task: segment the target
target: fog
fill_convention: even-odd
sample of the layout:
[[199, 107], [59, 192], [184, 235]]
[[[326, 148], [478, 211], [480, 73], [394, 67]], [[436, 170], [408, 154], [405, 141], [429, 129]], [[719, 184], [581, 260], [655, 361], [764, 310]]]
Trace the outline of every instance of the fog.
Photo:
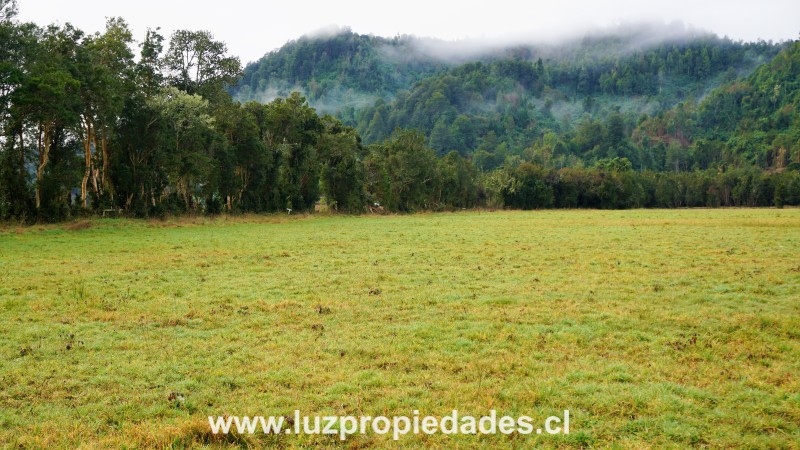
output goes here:
[[277, 81], [272, 82], [262, 89], [252, 91], [248, 89], [238, 92], [235, 96], [237, 100], [243, 102], [254, 101], [265, 104], [269, 103], [278, 98], [285, 98], [293, 92], [297, 92], [307, 99], [314, 108], [321, 113], [333, 114], [349, 107], [356, 109], [372, 105], [379, 97], [373, 94], [368, 94], [347, 89], [333, 89], [328, 91], [320, 97], [312, 97], [304, 87], [296, 85], [291, 85]]
[[442, 2], [407, 0], [400, 2], [378, 2], [358, 0], [299, 2], [253, 2], [242, 0], [213, 1], [207, 0], [173, 0], [168, 2], [152, 0], [124, 1], [90, 0], [20, 0], [20, 18], [42, 24], [70, 22], [89, 33], [102, 30], [106, 17], [121, 16], [129, 22], [137, 38], [141, 39], [148, 27], [161, 27], [166, 36], [176, 29], [202, 29], [210, 31], [245, 63], [256, 60], [287, 42], [309, 32], [324, 33], [336, 32], [339, 26], [350, 26], [354, 32], [382, 36], [413, 35], [431, 39], [429, 46], [419, 48], [435, 57], [444, 58], [443, 50], [452, 51], [453, 45], [441, 46], [441, 41], [452, 41], [461, 48], [457, 55], [484, 51], [488, 47], [527, 42], [556, 43], [632, 23], [659, 23], [668, 34], [671, 24], [681, 24], [684, 30], [705, 30], [737, 40], [779, 40], [796, 39], [800, 30], [800, 4], [797, 0], [729, 1], [700, 1], [679, 0], [646, 2], [627, 0], [603, 1], [579, 0], [555, 2], [522, 2], [509, 0]]
[[[561, 34], [521, 33], [511, 36], [479, 39], [469, 38], [451, 41], [431, 38], [419, 38], [411, 36], [403, 36], [409, 45], [399, 47], [386, 44], [382, 50], [384, 57], [390, 60], [399, 61], [426, 59], [456, 64], [480, 59], [484, 57], [502, 55], [510, 52], [523, 53], [529, 58], [568, 58], [581, 51], [581, 58], [585, 60], [587, 50], [592, 53], [589, 57], [601, 58], [609, 54], [625, 54], [667, 42], [680, 42], [701, 37], [713, 36], [712, 32], [687, 25], [679, 21], [670, 23], [656, 22], [646, 22], [624, 23], [612, 26], [570, 30]], [[348, 30], [327, 28], [326, 35], [334, 35]], [[591, 46], [586, 44], [591, 42], [603, 40], [603, 46]]]

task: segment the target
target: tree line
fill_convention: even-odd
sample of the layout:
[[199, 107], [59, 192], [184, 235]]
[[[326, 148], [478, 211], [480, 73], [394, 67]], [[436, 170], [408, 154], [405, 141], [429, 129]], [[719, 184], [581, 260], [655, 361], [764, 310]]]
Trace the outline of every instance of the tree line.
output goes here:
[[[558, 139], [545, 136], [525, 153], [492, 167], [475, 164], [481, 160], [455, 151], [444, 153], [431, 149], [429, 137], [419, 131], [396, 129], [385, 139], [366, 145], [355, 128], [330, 115], [319, 115], [298, 92], [265, 104], [235, 102], [228, 91], [243, 72], [238, 58], [228, 55], [226, 45], [205, 31], [178, 30], [167, 39], [156, 29], [149, 29], [134, 54], [135, 42], [127, 23], [119, 17], [108, 20], [104, 31], [88, 35], [70, 25], [41, 27], [16, 21], [16, 2], [0, 0], [0, 218], [5, 220], [56, 221], [75, 216], [113, 211], [140, 218], [186, 213], [205, 214], [312, 210], [321, 201], [336, 211], [359, 213], [368, 209], [403, 212], [468, 208], [481, 206], [524, 208], [573, 207], [604, 208], [799, 204], [800, 182], [796, 172], [768, 173], [735, 169], [674, 174], [636, 171], [627, 157], [600, 158], [592, 167], [556, 167], [552, 154], [558, 154]], [[617, 124], [609, 124], [606, 139], [617, 140]]]
[[507, 168], [490, 173], [486, 185], [489, 205], [502, 206], [521, 209], [572, 208], [621, 209], [634, 208], [677, 208], [690, 207], [771, 206], [800, 205], [800, 171], [765, 172], [755, 168], [682, 172], [632, 171], [630, 162], [624, 158], [615, 158], [599, 162], [598, 166], [590, 169], [547, 169], [527, 161], [512, 169]]

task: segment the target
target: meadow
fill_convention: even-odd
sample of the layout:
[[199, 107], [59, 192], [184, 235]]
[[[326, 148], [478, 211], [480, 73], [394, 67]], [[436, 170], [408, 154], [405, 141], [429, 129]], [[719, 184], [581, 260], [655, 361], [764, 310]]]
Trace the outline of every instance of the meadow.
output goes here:
[[[247, 216], [156, 221], [103, 219], [49, 226], [0, 226], [0, 448], [421, 448], [800, 448], [800, 209], [703, 209], [689, 210], [470, 212], [379, 216]], [[290, 415], [296, 408], [310, 415], [444, 415], [455, 409], [478, 417], [495, 408], [500, 414], [546, 417], [571, 410], [569, 435], [406, 435], [395, 443], [387, 436], [352, 436], [342, 443], [332, 436], [211, 435], [208, 415]]]

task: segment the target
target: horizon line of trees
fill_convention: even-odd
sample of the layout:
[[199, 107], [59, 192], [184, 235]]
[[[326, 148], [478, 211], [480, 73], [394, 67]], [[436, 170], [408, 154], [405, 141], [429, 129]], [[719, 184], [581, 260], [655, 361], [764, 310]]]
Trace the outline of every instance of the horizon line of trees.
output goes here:
[[[580, 160], [558, 170], [551, 160], [558, 143], [545, 136], [521, 156], [510, 157], [496, 167], [484, 167], [477, 156], [471, 158], [455, 151], [440, 155], [430, 147], [428, 137], [418, 131], [397, 129], [385, 140], [366, 146], [357, 131], [334, 117], [317, 113], [298, 92], [267, 104], [234, 102], [227, 89], [242, 76], [240, 60], [227, 54], [227, 47], [206, 31], [178, 30], [168, 40], [156, 30], [148, 30], [136, 57], [131, 49], [136, 45], [127, 23], [120, 18], [109, 18], [104, 32], [88, 35], [68, 24], [43, 27], [16, 21], [16, 1], [0, 1], [0, 220], [51, 221], [112, 210], [137, 218], [186, 213], [207, 214], [247, 212], [312, 211], [321, 198], [334, 210], [357, 214], [378, 203], [384, 210], [402, 212], [480, 207], [543, 208], [611, 208], [705, 206], [779, 206], [800, 204], [800, 174], [794, 166], [777, 173], [731, 168], [681, 173], [636, 172], [627, 157], [602, 158], [586, 169]], [[610, 123], [606, 134], [616, 140], [616, 123]]]

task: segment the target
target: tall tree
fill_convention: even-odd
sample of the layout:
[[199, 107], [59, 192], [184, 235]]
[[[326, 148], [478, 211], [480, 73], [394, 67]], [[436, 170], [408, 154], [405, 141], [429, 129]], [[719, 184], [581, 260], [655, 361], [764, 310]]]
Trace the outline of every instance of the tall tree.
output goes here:
[[163, 50], [163, 38], [157, 30], [148, 29], [143, 42], [140, 45], [140, 56], [133, 70], [132, 88], [124, 102], [116, 134], [116, 142], [112, 142], [112, 170], [111, 177], [117, 199], [115, 203], [136, 215], [144, 216], [156, 211], [158, 204], [157, 200], [164, 188], [166, 181], [164, 170], [166, 147], [163, 142], [166, 138], [168, 125], [157, 108], [153, 107], [155, 97], [161, 94], [164, 78], [161, 72], [161, 54]]
[[81, 185], [81, 195], [83, 206], [88, 208], [88, 185], [90, 181], [92, 190], [97, 198], [108, 196], [113, 203], [113, 187], [110, 183], [109, 165], [111, 157], [109, 150], [124, 104], [125, 99], [132, 87], [133, 54], [129, 47], [132, 42], [132, 35], [126, 23], [120, 18], [109, 18], [104, 32], [85, 38], [78, 54], [79, 73], [82, 106], [80, 126], [77, 130], [83, 144], [85, 170]]
[[51, 25], [42, 36], [40, 47], [35, 60], [29, 67], [29, 75], [16, 94], [16, 103], [23, 106], [27, 111], [26, 118], [33, 128], [32, 132], [36, 145], [36, 169], [35, 205], [38, 210], [41, 205], [41, 185], [45, 170], [50, 160], [50, 153], [59, 132], [77, 122], [79, 102], [78, 94], [79, 82], [70, 74], [71, 64], [77, 44], [76, 40], [78, 33], [70, 27], [60, 28]]
[[178, 30], [171, 36], [168, 50], [164, 59], [164, 64], [169, 76], [171, 84], [188, 93], [198, 93], [207, 97], [213, 94], [221, 88], [236, 82], [241, 75], [241, 64], [238, 58], [226, 55], [227, 48], [224, 42], [214, 40], [213, 35], [207, 31], [200, 31]]
[[38, 42], [41, 32], [37, 27], [31, 24], [20, 24], [14, 20], [17, 12], [16, 1], [0, 0], [0, 133], [3, 137], [0, 148], [0, 219], [13, 217], [20, 218], [30, 217], [33, 210], [33, 198], [29, 192], [28, 173], [26, 169], [25, 128], [24, 116], [28, 113], [27, 108], [15, 105], [14, 98], [20, 87], [27, 79], [27, 67], [39, 48]]

